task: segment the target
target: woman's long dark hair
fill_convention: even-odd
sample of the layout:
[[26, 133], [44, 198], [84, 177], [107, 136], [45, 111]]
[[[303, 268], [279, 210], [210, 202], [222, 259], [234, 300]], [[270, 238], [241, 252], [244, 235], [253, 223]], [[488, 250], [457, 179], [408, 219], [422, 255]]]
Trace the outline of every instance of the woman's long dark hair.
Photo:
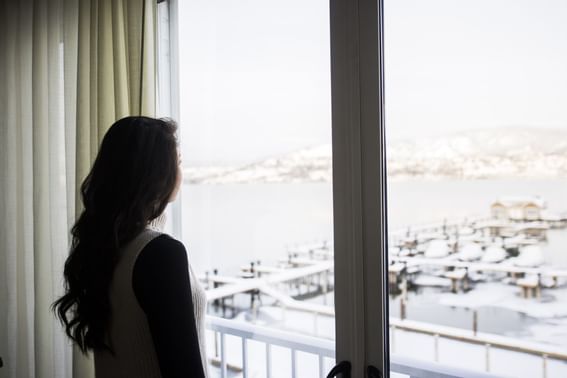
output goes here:
[[53, 308], [65, 327], [67, 335], [84, 351], [96, 349], [109, 349], [104, 340], [110, 317], [109, 286], [116, 263], [119, 249], [134, 238], [154, 219], [163, 213], [176, 186], [178, 171], [178, 162], [176, 126], [172, 121], [140, 117], [126, 117], [114, 123], [104, 137], [92, 169], [82, 184], [81, 192], [84, 209], [71, 231], [72, 237], [70, 253], [64, 266], [65, 294], [53, 304]]

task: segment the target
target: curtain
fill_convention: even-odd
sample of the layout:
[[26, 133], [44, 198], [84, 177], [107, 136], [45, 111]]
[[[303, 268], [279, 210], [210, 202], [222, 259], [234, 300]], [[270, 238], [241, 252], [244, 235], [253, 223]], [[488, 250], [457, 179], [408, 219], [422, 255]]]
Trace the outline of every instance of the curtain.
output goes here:
[[127, 115], [155, 115], [155, 24], [156, 0], [1, 0], [0, 6], [0, 214], [2, 221], [0, 233], [0, 353], [5, 365], [0, 370], [0, 377], [88, 377], [93, 375], [92, 361], [73, 349], [49, 306], [63, 291], [62, 271], [69, 245], [69, 230], [81, 208], [78, 193], [79, 186], [89, 170], [104, 132], [115, 120]]

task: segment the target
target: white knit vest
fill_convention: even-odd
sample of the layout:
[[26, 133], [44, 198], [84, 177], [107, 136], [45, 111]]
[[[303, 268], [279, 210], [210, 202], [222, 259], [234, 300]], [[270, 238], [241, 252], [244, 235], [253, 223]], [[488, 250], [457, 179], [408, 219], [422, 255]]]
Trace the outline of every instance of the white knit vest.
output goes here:
[[[136, 299], [132, 284], [132, 276], [135, 263], [139, 254], [148, 243], [162, 233], [146, 229], [120, 251], [120, 257], [114, 272], [109, 291], [111, 310], [111, 319], [108, 332], [108, 340], [114, 352], [114, 356], [109, 351], [97, 350], [94, 354], [96, 378], [157, 378], [161, 377], [159, 366], [146, 315]], [[205, 342], [205, 330], [206, 296], [189, 264], [192, 297], [200, 349], [203, 366], [207, 375], [207, 364]]]

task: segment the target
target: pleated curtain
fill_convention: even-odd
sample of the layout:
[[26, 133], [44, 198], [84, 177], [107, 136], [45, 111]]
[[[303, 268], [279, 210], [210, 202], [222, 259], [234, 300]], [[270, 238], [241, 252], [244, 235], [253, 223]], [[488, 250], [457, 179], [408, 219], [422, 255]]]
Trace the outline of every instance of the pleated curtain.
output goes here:
[[155, 115], [156, 69], [155, 0], [1, 0], [0, 12], [0, 214], [2, 225], [0, 229], [0, 356], [5, 364], [0, 370], [0, 377], [92, 377], [93, 373], [92, 361], [72, 347], [50, 309], [51, 304], [63, 291], [62, 269], [69, 247], [69, 230], [81, 208], [78, 187], [90, 169], [105, 131], [116, 120], [127, 115]]

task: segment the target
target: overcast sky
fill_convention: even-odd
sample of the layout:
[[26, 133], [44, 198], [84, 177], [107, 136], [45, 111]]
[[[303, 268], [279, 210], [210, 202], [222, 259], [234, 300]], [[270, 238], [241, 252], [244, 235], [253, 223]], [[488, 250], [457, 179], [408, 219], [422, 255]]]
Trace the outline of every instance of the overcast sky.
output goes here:
[[[567, 1], [563, 0], [385, 0], [386, 126], [390, 139], [440, 134], [468, 129], [515, 126], [552, 127], [567, 128]], [[191, 165], [240, 164], [302, 148], [331, 142], [329, 22], [328, 1], [318, 0], [180, 0], [180, 65], [182, 142], [184, 161]]]

